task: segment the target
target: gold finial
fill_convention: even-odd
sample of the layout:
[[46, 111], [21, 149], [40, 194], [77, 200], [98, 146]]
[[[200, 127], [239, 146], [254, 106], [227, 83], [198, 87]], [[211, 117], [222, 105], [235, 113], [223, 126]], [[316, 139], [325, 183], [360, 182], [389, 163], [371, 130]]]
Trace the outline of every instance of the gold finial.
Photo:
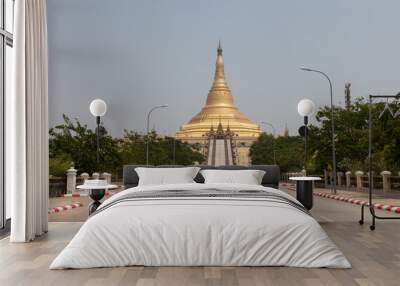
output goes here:
[[214, 79], [216, 80], [220, 80], [224, 81], [222, 83], [227, 86], [226, 82], [225, 81], [224, 67], [224, 63], [222, 53], [221, 43], [219, 40], [219, 43], [217, 51], [217, 55], [216, 66], [215, 75]]

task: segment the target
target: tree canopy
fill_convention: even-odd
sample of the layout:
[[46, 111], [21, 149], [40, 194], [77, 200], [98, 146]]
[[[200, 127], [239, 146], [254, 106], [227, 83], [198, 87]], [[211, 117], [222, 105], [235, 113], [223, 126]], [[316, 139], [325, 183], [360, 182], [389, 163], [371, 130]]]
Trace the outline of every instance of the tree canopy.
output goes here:
[[280, 137], [276, 138], [269, 134], [262, 133], [256, 142], [251, 145], [250, 153], [252, 164], [274, 164], [274, 149], [275, 147], [276, 158], [276, 162], [281, 168], [281, 172], [295, 171], [299, 171], [302, 169], [304, 160], [304, 143], [301, 137], [297, 136]]
[[[349, 108], [336, 106], [334, 110], [337, 169], [343, 171], [367, 170], [368, 153], [368, 120], [369, 104], [362, 99], [356, 99]], [[387, 170], [398, 171], [400, 167], [400, 117], [394, 118], [388, 111], [379, 117], [384, 108], [385, 102], [372, 103], [372, 116], [373, 130], [372, 134], [373, 168], [377, 171]], [[304, 164], [304, 138], [296, 136], [280, 137], [274, 139], [271, 135], [262, 134], [251, 148], [251, 157], [253, 164], [269, 164], [273, 162], [273, 155], [272, 148], [275, 141], [277, 153], [277, 162], [281, 167], [282, 171], [299, 171]], [[308, 159], [307, 168], [308, 172], [320, 173], [325, 169], [332, 170], [332, 152], [331, 111], [330, 107], [321, 107], [316, 114], [317, 124], [309, 126], [308, 139]], [[394, 112], [400, 109], [400, 103], [392, 102], [390, 106]]]
[[[357, 99], [348, 109], [339, 107], [336, 107], [334, 111], [335, 129], [335, 139], [337, 163], [338, 170], [345, 171], [349, 170], [354, 171], [357, 169], [362, 170], [367, 170], [368, 148], [368, 122], [369, 104], [362, 99]], [[390, 170], [399, 170], [400, 156], [400, 118], [395, 118], [388, 112], [384, 113], [380, 118], [381, 113], [384, 109], [384, 102], [372, 103], [371, 114], [372, 112], [372, 139], [373, 167], [375, 171]], [[316, 118], [319, 125], [310, 127], [310, 151], [313, 157], [309, 167], [315, 170], [328, 169], [332, 169], [331, 128], [331, 108], [325, 107], [317, 111]], [[400, 104], [395, 102], [390, 104], [392, 110], [396, 110], [400, 109]]]
[[[126, 130], [122, 138], [115, 138], [109, 135], [105, 131], [104, 127], [102, 127], [103, 133], [99, 141], [99, 164], [97, 164], [97, 152], [96, 133], [85, 125], [81, 124], [78, 119], [72, 120], [67, 116], [63, 115], [64, 123], [50, 129], [49, 134], [50, 135], [49, 142], [50, 174], [57, 176], [63, 176], [67, 170], [64, 168], [73, 162], [76, 169], [80, 172], [109, 172], [115, 174], [121, 174], [123, 164], [146, 164], [146, 136], [133, 131]], [[171, 137], [160, 137], [153, 131], [149, 137], [149, 164], [154, 165], [172, 164], [187, 165], [203, 161], [203, 156], [199, 151], [199, 147], [182, 142]], [[175, 163], [174, 160], [174, 148], [175, 150]]]

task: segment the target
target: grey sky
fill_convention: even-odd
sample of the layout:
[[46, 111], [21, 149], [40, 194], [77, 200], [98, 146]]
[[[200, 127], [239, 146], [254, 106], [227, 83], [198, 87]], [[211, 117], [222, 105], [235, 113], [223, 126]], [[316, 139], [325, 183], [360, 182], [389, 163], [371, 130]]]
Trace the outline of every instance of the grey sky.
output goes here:
[[154, 113], [151, 126], [155, 126], [158, 132], [172, 134], [203, 107], [212, 81], [218, 41], [221, 38], [224, 54], [226, 75], [238, 108], [255, 122], [262, 120], [271, 122], [281, 134], [286, 122], [294, 135], [302, 120], [297, 113], [297, 102], [302, 98], [310, 98], [319, 106], [329, 104], [328, 83], [319, 75], [300, 71], [298, 67], [302, 65], [319, 68], [329, 74], [333, 80], [335, 103], [344, 102], [344, 82], [351, 81], [353, 97], [365, 96], [369, 93], [389, 92], [394, 93], [400, 91], [400, 43], [398, 17], [400, 1], [352, 0], [323, 1], [319, 0], [241, 1], [226, 1], [204, 0], [200, 1], [170, 0], [131, 1], [127, 0], [48, 0], [49, 66], [49, 97], [51, 126], [61, 122], [62, 112], [92, 126], [94, 122], [88, 108], [90, 101], [95, 98], [103, 98], [108, 104], [109, 110], [104, 118], [106, 128], [114, 135], [121, 135], [124, 128], [144, 132], [146, 113], [154, 105], [168, 103], [171, 107]]

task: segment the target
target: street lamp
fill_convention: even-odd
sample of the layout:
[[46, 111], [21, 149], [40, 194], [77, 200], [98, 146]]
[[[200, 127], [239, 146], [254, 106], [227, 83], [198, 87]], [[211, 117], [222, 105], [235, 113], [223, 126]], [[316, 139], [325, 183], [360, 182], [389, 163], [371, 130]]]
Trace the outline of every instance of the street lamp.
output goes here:
[[97, 131], [96, 129], [97, 145], [97, 166], [99, 163], [99, 151], [100, 123], [100, 117], [104, 116], [107, 110], [107, 106], [104, 100], [100, 99], [94, 99], [90, 104], [89, 108], [92, 115], [96, 117]]
[[173, 165], [177, 164], [176, 163], [176, 139], [174, 135], [173, 137]]
[[312, 100], [306, 99], [302, 99], [298, 104], [297, 109], [300, 116], [304, 117], [304, 129], [305, 147], [304, 168], [306, 171], [307, 161], [307, 133], [308, 117], [313, 114], [313, 113], [315, 109], [315, 105]]
[[267, 125], [271, 127], [273, 131], [273, 138], [274, 136], [273, 145], [273, 149], [274, 163], [276, 166], [276, 150], [275, 145], [276, 131], [275, 127], [270, 123], [262, 121], [261, 120], [260, 124]]
[[146, 165], [149, 166], [149, 132], [150, 116], [153, 111], [160, 108], [164, 108], [168, 107], [168, 104], [163, 104], [165, 105], [154, 106], [156, 107], [151, 108], [149, 112], [148, 111], [147, 119], [146, 140], [147, 138], [146, 147]]
[[332, 154], [333, 174], [333, 183], [332, 190], [335, 195], [336, 193], [336, 182], [337, 178], [336, 165], [336, 159], [335, 138], [334, 117], [333, 95], [332, 87], [332, 83], [328, 75], [321, 71], [313, 69], [306, 67], [300, 67], [301, 70], [305, 71], [318, 73], [322, 75], [328, 80], [330, 88], [330, 93], [331, 113], [331, 122], [332, 142]]

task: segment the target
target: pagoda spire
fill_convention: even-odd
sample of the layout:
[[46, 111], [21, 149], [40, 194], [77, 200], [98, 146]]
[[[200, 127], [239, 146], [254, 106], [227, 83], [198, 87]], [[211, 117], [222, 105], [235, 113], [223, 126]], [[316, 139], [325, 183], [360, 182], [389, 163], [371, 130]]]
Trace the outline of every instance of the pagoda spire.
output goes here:
[[[218, 42], [215, 68], [215, 73], [213, 82], [208, 94], [205, 106], [186, 124], [182, 126], [181, 130], [177, 132], [177, 137], [182, 138], [189, 138], [200, 137], [204, 134], [210, 131], [210, 127], [215, 130], [218, 129], [219, 121], [225, 128], [229, 120], [229, 130], [239, 136], [250, 138], [256, 138], [260, 135], [261, 131], [260, 127], [253, 123], [242, 113], [238, 109], [235, 105], [231, 91], [225, 78], [223, 52], [221, 42]], [[217, 126], [213, 126], [214, 121]]]
[[232, 95], [227, 82], [225, 78], [224, 67], [223, 52], [221, 47], [221, 43], [219, 42], [217, 53], [216, 65], [214, 79], [213, 83], [207, 98], [206, 106], [215, 106], [213, 107], [222, 106], [227, 106], [235, 108]]
[[289, 132], [288, 127], [286, 122], [285, 125], [285, 129], [284, 127], [283, 137], [288, 137], [289, 136]]
[[[215, 73], [214, 80], [217, 81], [219, 80], [224, 82], [224, 83], [227, 87], [227, 83], [225, 81], [224, 64], [223, 55], [223, 51], [221, 46], [221, 42], [219, 41], [217, 52], [216, 68]], [[215, 85], [215, 82], [214, 83]]]

